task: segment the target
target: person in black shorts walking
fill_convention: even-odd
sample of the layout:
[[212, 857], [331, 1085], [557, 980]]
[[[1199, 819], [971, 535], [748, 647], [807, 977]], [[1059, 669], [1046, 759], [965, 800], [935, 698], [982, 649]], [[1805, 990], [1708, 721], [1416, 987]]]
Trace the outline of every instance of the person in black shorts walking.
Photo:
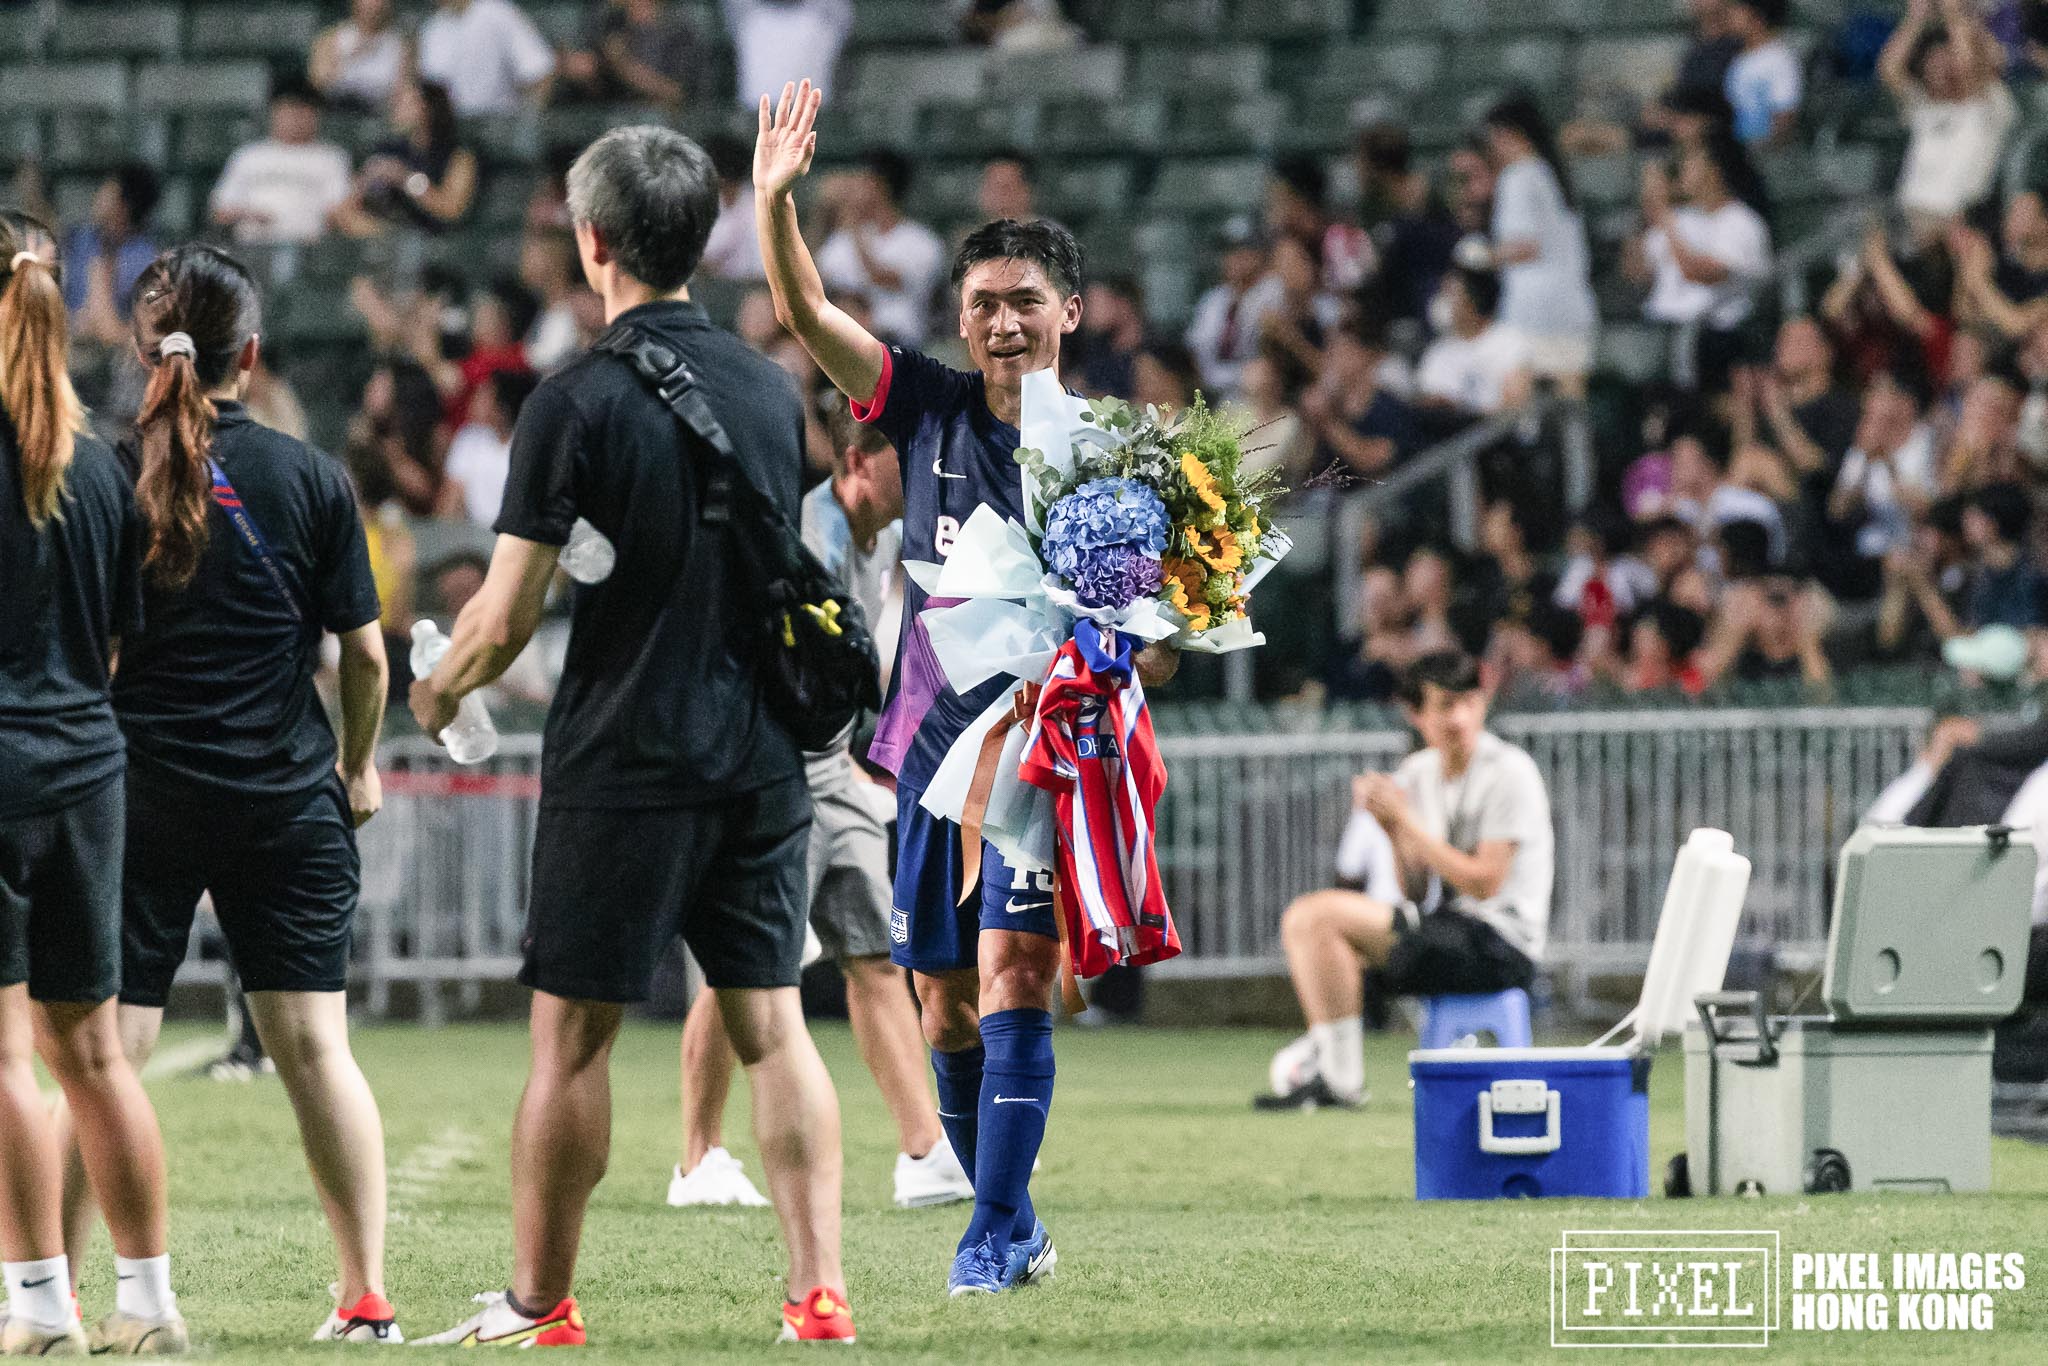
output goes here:
[[186, 1328], [170, 1289], [164, 1154], [155, 1114], [121, 1049], [114, 998], [120, 979], [120, 871], [123, 860], [124, 751], [108, 684], [120, 638], [139, 621], [142, 527], [135, 500], [112, 451], [86, 434], [85, 413], [67, 376], [67, 318], [49, 228], [24, 215], [0, 210], [0, 1137], [0, 1248], [8, 1302], [0, 1349], [9, 1354], [83, 1354], [88, 1346], [73, 1299], [74, 1277], [63, 1246], [61, 1140], [32, 1069], [38, 1051], [67, 1098], [90, 1183], [106, 1208], [120, 1276], [116, 1311], [95, 1329], [93, 1350], [169, 1352], [186, 1347]]
[[[329, 456], [253, 421], [239, 399], [257, 362], [260, 304], [250, 276], [232, 257], [212, 248], [185, 245], [160, 255], [136, 282], [131, 307], [137, 352], [150, 375], [134, 441], [121, 447], [147, 527], [144, 625], [125, 639], [114, 687], [115, 708], [129, 748], [121, 1001], [122, 1039], [137, 1064], [151, 1052], [200, 897], [209, 893], [258, 1030], [292, 1102], [310, 1169], [338, 1249], [340, 1304], [315, 1333], [316, 1340], [400, 1341], [384, 1288], [385, 1178], [381, 1115], [348, 1045], [345, 978], [361, 872], [354, 832], [382, 803], [374, 756], [387, 685], [387, 667], [364, 531], [344, 468]], [[340, 749], [313, 687], [323, 631], [340, 637]]]
[[[494, 555], [483, 587], [458, 616], [447, 655], [411, 692], [412, 711], [428, 734], [440, 735], [464, 696], [501, 675], [531, 638], [560, 549], [580, 516], [612, 540], [618, 559], [606, 581], [576, 589], [564, 673], [547, 722], [522, 983], [532, 988], [532, 1067], [513, 1128], [515, 1259], [510, 1290], [481, 1297], [486, 1308], [430, 1342], [479, 1345], [571, 1345], [586, 1338], [571, 1290], [586, 1203], [606, 1167], [610, 1127], [609, 1052], [626, 1004], [646, 999], [657, 959], [679, 931], [701, 966], [753, 1091], [756, 1135], [789, 1252], [785, 1338], [851, 1340], [839, 1254], [841, 1161], [837, 1096], [802, 1019], [797, 987], [804, 934], [811, 807], [798, 745], [766, 709], [745, 641], [756, 626], [734, 542], [748, 517], [703, 521], [713, 448], [691, 435], [628, 363], [599, 346], [535, 390], [517, 423]], [[697, 144], [665, 128], [615, 128], [582, 153], [569, 174], [569, 203], [585, 274], [615, 331], [631, 329], [678, 353], [735, 448], [747, 479], [797, 522], [804, 413], [783, 371], [708, 320], [687, 289], [718, 211], [716, 171]]]

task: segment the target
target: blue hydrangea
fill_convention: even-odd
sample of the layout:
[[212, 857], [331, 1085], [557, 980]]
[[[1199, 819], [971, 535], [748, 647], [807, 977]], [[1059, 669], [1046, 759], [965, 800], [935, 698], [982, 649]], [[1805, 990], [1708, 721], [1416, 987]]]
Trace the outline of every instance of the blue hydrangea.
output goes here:
[[1167, 546], [1168, 512], [1154, 490], [1130, 478], [1103, 478], [1086, 483], [1054, 504], [1047, 516], [1041, 551], [1053, 572], [1075, 588], [1085, 606], [1122, 608], [1137, 598], [1156, 592], [1160, 586], [1159, 559]]
[[1121, 609], [1142, 598], [1157, 594], [1164, 582], [1160, 559], [1126, 543], [1081, 551], [1072, 583], [1083, 607]]

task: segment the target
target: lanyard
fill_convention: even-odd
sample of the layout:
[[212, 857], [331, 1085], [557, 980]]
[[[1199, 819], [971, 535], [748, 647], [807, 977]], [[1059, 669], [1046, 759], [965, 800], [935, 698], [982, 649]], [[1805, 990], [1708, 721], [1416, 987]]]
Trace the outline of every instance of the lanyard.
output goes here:
[[281, 570], [267, 541], [248, 514], [240, 498], [217, 461], [209, 456], [208, 461], [214, 499], [233, 525], [241, 539], [262, 566], [296, 623], [303, 624], [305, 617]]

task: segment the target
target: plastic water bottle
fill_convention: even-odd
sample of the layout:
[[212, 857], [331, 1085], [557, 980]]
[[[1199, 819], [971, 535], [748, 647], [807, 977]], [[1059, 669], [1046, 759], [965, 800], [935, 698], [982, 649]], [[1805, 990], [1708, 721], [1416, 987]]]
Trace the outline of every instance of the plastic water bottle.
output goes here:
[[594, 585], [607, 579], [613, 571], [616, 561], [616, 550], [606, 536], [585, 519], [579, 517], [574, 524], [567, 542], [558, 559], [561, 568], [573, 579], [586, 585]]
[[[498, 733], [480, 697], [473, 693], [462, 699], [455, 719], [438, 737], [457, 764], [479, 764], [494, 755], [498, 747]], [[431, 619], [421, 619], [413, 625], [410, 660], [414, 679], [426, 678], [446, 652], [452, 642]]]

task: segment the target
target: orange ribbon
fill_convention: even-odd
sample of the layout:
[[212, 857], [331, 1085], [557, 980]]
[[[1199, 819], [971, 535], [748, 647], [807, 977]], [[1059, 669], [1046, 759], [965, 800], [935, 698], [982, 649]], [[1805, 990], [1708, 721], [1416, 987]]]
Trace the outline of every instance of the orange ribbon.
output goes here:
[[984, 735], [960, 821], [963, 875], [963, 887], [957, 905], [965, 905], [978, 886], [981, 863], [982, 830], [988, 804], [999, 769], [1002, 750], [1009, 732], [1034, 717], [1041, 689], [1039, 683], [1028, 683], [1014, 695], [1011, 710], [996, 721]]

